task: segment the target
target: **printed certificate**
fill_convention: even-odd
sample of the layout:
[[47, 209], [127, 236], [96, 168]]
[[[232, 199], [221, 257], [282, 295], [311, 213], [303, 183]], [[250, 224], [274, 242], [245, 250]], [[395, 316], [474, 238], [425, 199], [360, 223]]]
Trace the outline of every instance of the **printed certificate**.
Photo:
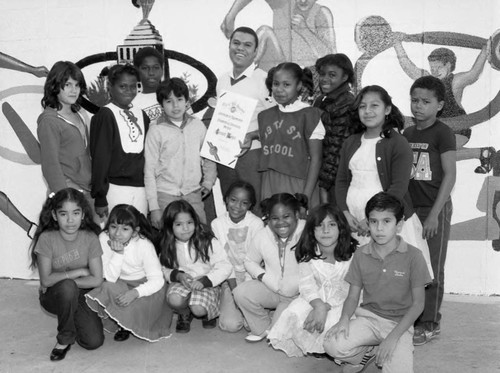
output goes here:
[[241, 151], [241, 144], [244, 140], [246, 134], [255, 109], [257, 104], [257, 100], [234, 93], [230, 92], [225, 92], [218, 98], [216, 107], [201, 150], [201, 156], [234, 169], [238, 158], [236, 157]]

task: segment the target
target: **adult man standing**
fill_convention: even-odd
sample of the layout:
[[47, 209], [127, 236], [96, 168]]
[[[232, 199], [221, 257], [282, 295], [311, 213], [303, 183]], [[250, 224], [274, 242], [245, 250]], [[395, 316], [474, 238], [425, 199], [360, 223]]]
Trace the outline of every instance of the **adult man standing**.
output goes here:
[[257, 53], [258, 43], [258, 37], [253, 29], [246, 27], [239, 27], [231, 33], [229, 44], [229, 56], [233, 65], [232, 70], [220, 76], [216, 88], [218, 98], [226, 91], [243, 95], [257, 100], [257, 105], [252, 117], [244, 144], [242, 144], [242, 154], [239, 158], [234, 169], [218, 164], [218, 175], [224, 196], [231, 183], [239, 179], [247, 181], [255, 188], [258, 206], [260, 199], [260, 183], [261, 177], [258, 171], [259, 159], [261, 151], [261, 143], [256, 137], [258, 131], [257, 114], [271, 105], [265, 99], [270, 95], [264, 82], [268, 74], [257, 67], [254, 62]]

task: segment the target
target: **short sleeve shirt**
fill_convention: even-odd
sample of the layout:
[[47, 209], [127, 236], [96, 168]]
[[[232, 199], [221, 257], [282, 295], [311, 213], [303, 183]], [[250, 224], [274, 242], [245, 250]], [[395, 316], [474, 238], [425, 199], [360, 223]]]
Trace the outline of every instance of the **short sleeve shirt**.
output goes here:
[[398, 321], [405, 315], [412, 304], [412, 289], [431, 282], [431, 278], [424, 258], [420, 250], [406, 243], [403, 239], [399, 238], [400, 242], [397, 248], [390, 253], [383, 259], [377, 254], [371, 242], [357, 250], [353, 257], [351, 265], [345, 279], [349, 283], [363, 289], [363, 302], [360, 306], [386, 319]]
[[407, 127], [403, 134], [408, 141], [413, 152], [413, 164], [411, 177], [409, 185], [409, 190], [413, 203], [414, 207], [432, 207], [437, 197], [439, 189], [443, 179], [444, 174], [441, 162], [441, 154], [450, 151], [456, 151], [456, 141], [455, 136], [450, 128], [445, 124], [438, 120], [432, 125], [424, 129], [419, 129], [415, 126]]
[[66, 241], [58, 231], [48, 231], [41, 234], [34, 250], [36, 254], [51, 259], [53, 271], [58, 272], [82, 268], [88, 268], [89, 261], [94, 258], [102, 256], [102, 249], [97, 235], [92, 232], [80, 230], [77, 237], [74, 241]]

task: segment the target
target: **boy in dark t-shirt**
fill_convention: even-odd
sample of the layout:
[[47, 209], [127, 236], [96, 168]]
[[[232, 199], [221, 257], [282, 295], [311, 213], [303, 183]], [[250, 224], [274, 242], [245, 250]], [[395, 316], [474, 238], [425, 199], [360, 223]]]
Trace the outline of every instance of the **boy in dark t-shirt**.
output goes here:
[[440, 323], [441, 315], [439, 311], [442, 302], [444, 290], [444, 267], [450, 231], [450, 225], [452, 210], [452, 203], [450, 195], [456, 181], [456, 142], [455, 137], [451, 129], [435, 118], [443, 108], [445, 100], [445, 86], [439, 79], [432, 76], [425, 76], [416, 80], [410, 89], [411, 101], [411, 109], [416, 125], [405, 129], [404, 134], [413, 151], [413, 160], [414, 164], [409, 186], [409, 190], [415, 210], [423, 225], [423, 233], [428, 243], [434, 276], [433, 282], [426, 289], [425, 310], [415, 324], [414, 345], [422, 345], [440, 334]]

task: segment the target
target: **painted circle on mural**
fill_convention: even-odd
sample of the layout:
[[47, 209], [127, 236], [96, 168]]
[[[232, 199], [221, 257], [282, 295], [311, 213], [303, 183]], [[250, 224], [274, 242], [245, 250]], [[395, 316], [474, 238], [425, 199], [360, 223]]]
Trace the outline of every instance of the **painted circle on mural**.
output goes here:
[[393, 32], [388, 22], [382, 16], [367, 16], [357, 23], [355, 30], [355, 42], [360, 50], [370, 55], [376, 55], [389, 48], [392, 47], [393, 41]]
[[[165, 65], [165, 79], [169, 78], [168, 63], [169, 59], [181, 62], [192, 67], [201, 73], [207, 81], [207, 88], [203, 95], [191, 105], [192, 110], [195, 113], [204, 109], [208, 105], [207, 102], [210, 97], [214, 97], [216, 94], [216, 85], [217, 79], [214, 73], [203, 63], [189, 56], [179, 52], [164, 49]], [[91, 55], [80, 60], [75, 64], [81, 69], [95, 64], [110, 61], [117, 61], [118, 57], [117, 52], [105, 52], [107, 53], [102, 53]], [[82, 105], [85, 109], [94, 114], [99, 110], [99, 106], [84, 97], [83, 99]]]

